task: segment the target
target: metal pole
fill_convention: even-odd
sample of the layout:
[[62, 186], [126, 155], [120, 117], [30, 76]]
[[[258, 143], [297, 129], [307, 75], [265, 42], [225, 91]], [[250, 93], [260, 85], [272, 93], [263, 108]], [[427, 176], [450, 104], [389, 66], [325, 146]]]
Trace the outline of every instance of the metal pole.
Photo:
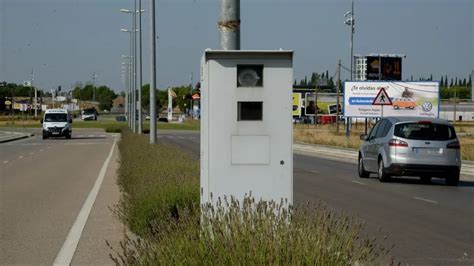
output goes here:
[[453, 121], [454, 122], [458, 121], [457, 120], [457, 113], [456, 115], [457, 110], [456, 110], [457, 108], [456, 103], [457, 105], [456, 99], [457, 101], [457, 93], [456, 93], [457, 91], [455, 86], [454, 91], [454, 111], [453, 116], [454, 114]]
[[338, 67], [337, 74], [338, 72], [337, 79], [337, 90], [336, 94], [337, 98], [336, 107], [336, 129], [337, 135], [339, 132], [339, 118], [340, 112], [339, 114], [340, 96], [340, 77], [341, 65], [341, 61], [340, 59], [338, 63]]
[[191, 82], [190, 85], [190, 96], [191, 94], [190, 101], [190, 112], [189, 114], [191, 120], [193, 117], [193, 97], [192, 99], [193, 93], [192, 95], [193, 89], [193, 72], [191, 72], [190, 81]]
[[132, 16], [133, 21], [132, 25], [133, 53], [133, 78], [132, 105], [133, 109], [132, 114], [133, 112], [132, 123], [132, 130], [135, 134], [137, 131], [137, 95], [136, 96], [137, 88], [137, 60], [136, 33], [136, 29], [137, 31], [136, 22], [137, 2], [138, 1], [134, 0], [134, 10]]
[[93, 102], [95, 102], [95, 97], [96, 99], [95, 95], [96, 79], [96, 74], [97, 73], [93, 72], [93, 77], [92, 75], [93, 83]]
[[150, 53], [151, 57], [150, 64], [150, 72], [151, 70], [150, 77], [150, 144], [155, 144], [156, 142], [156, 94], [156, 62], [156, 48], [155, 17], [155, 0], [150, 0]]
[[38, 88], [34, 87], [34, 69], [32, 69], [31, 78], [31, 87], [35, 88], [34, 89], [34, 106], [33, 104], [34, 112], [34, 117], [36, 120], [37, 116], [37, 104], [38, 100], [37, 95], [37, 89]]
[[218, 23], [219, 33], [219, 38], [220, 48], [223, 50], [240, 50], [240, 26], [241, 22], [240, 17], [240, 0], [220, 0], [220, 18]]
[[138, 25], [139, 39], [139, 76], [138, 83], [139, 81], [138, 88], [138, 130], [139, 134], [142, 134], [143, 130], [142, 109], [142, 77], [143, 79], [142, 70], [142, 18], [141, 13], [142, 8], [141, 4], [142, 0], [139, 0], [138, 15], [138, 21], [139, 27]]
[[130, 54], [128, 67], [129, 71], [129, 88], [128, 92], [129, 98], [128, 96], [129, 105], [128, 124], [130, 129], [132, 129], [133, 113], [133, 104], [132, 106], [133, 101], [132, 97], [133, 85], [133, 65], [132, 61], [133, 59], [133, 38], [131, 30], [129, 33], [130, 35]]
[[[351, 31], [350, 50], [351, 56], [350, 60], [351, 64], [350, 69], [350, 76], [351, 82], [353, 79], [353, 38], [355, 29], [354, 26], [354, 1], [352, 0], [351, 17]], [[351, 119], [349, 118], [347, 118], [346, 129], [346, 135], [349, 139], [350, 135], [350, 129]]]

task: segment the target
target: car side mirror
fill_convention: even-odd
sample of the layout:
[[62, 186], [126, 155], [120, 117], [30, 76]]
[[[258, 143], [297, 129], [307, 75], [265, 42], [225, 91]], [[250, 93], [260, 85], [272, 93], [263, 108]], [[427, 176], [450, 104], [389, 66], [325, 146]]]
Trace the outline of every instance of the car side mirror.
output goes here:
[[360, 135], [360, 140], [366, 141], [367, 139], [368, 141], [368, 135], [364, 134]]
[[40, 119], [40, 124], [43, 124], [43, 119]]

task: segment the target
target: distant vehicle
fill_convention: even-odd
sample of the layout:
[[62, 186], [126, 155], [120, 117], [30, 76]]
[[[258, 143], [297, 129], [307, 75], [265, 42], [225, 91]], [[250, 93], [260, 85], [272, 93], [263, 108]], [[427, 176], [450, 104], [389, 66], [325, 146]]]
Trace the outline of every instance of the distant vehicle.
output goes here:
[[95, 108], [86, 108], [88, 109], [83, 109], [81, 113], [81, 119], [84, 121], [88, 121], [97, 120], [97, 110], [96, 112]]
[[430, 182], [432, 177], [444, 178], [448, 185], [457, 185], [460, 177], [461, 161], [460, 144], [453, 126], [444, 120], [418, 117], [388, 117], [377, 122], [368, 135], [362, 135], [360, 139], [364, 141], [359, 150], [358, 171], [360, 177], [369, 177], [369, 173], [378, 173], [378, 177], [381, 182], [389, 181], [392, 176], [419, 176], [423, 182]]
[[117, 116], [116, 119], [117, 122], [125, 122], [126, 120], [126, 116]]
[[392, 102], [392, 105], [394, 109], [398, 109], [403, 108], [408, 109], [412, 109], [412, 110], [416, 108], [416, 102], [411, 98], [394, 98]]
[[44, 117], [41, 121], [42, 127], [42, 136], [44, 140], [51, 137], [66, 137], [66, 139], [70, 139], [72, 134], [72, 119], [67, 110], [61, 109], [50, 109], [45, 111]]

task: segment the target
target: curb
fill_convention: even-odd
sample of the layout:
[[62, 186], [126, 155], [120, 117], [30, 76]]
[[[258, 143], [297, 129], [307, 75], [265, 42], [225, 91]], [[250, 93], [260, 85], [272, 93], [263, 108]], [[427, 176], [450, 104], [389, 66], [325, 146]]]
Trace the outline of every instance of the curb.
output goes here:
[[[356, 164], [358, 163], [358, 150], [353, 149], [333, 147], [321, 145], [310, 144], [299, 142], [293, 142], [293, 148], [294, 152], [304, 155], [316, 157], [326, 159], [330, 159], [347, 163]], [[474, 161], [462, 161], [461, 176], [462, 174], [461, 180], [474, 181]]]
[[[11, 138], [0, 140], [0, 143], [5, 143], [14, 141], [27, 138], [34, 136], [34, 134], [33, 133], [13, 132], [3, 132], [9, 134], [14, 134], [18, 136], [16, 136]], [[20, 134], [22, 135], [17, 135]]]

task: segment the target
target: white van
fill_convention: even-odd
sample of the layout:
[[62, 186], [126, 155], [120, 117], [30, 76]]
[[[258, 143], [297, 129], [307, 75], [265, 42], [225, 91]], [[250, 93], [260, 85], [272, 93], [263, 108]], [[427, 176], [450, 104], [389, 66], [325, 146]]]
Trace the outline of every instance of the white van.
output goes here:
[[67, 110], [61, 109], [49, 109], [45, 111], [44, 118], [41, 120], [43, 132], [42, 134], [44, 140], [50, 137], [66, 137], [66, 139], [70, 139], [72, 134], [72, 120]]

